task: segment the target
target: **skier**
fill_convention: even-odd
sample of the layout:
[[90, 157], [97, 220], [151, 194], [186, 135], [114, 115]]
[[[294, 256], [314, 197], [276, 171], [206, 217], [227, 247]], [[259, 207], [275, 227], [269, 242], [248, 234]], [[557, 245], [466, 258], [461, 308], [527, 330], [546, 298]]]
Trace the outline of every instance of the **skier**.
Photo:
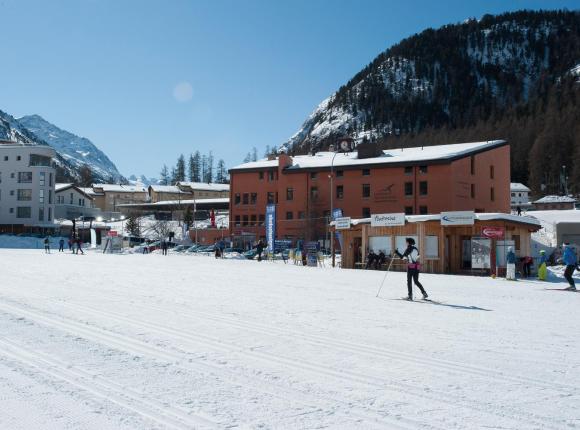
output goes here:
[[520, 206], [517, 206], [517, 215], [520, 216], [521, 216], [522, 212], [522, 210]]
[[407, 248], [402, 255], [396, 248], [395, 251], [395, 255], [407, 261], [407, 279], [408, 295], [407, 300], [412, 301], [413, 297], [412, 282], [420, 289], [424, 299], [428, 299], [428, 295], [419, 280], [419, 275], [420, 269], [419, 258], [420, 258], [418, 250], [415, 246], [415, 240], [412, 238], [406, 238]]
[[50, 244], [49, 237], [46, 237], [44, 240], [44, 247], [45, 253], [46, 253], [50, 254]]
[[566, 267], [565, 269], [564, 276], [570, 285], [568, 289], [574, 291], [576, 290], [575, 283], [572, 276], [577, 266], [577, 258], [573, 248], [566, 242], [563, 246], [564, 251], [563, 252], [562, 260]]
[[59, 241], [59, 252], [64, 252], [64, 242], [65, 242], [63, 238], [62, 237]]
[[262, 254], [264, 247], [262, 240], [259, 240], [256, 247], [258, 257], [258, 261], [261, 262], [262, 260]]
[[508, 248], [508, 252], [506, 255], [506, 280], [516, 280], [516, 271], [515, 269], [516, 257], [513, 246]]
[[547, 276], [547, 259], [545, 250], [540, 250], [540, 260], [538, 270], [538, 276], [539, 280], [544, 281], [546, 280]]
[[164, 240], [162, 240], [161, 243], [162, 255], [167, 255], [168, 245], [166, 241]]

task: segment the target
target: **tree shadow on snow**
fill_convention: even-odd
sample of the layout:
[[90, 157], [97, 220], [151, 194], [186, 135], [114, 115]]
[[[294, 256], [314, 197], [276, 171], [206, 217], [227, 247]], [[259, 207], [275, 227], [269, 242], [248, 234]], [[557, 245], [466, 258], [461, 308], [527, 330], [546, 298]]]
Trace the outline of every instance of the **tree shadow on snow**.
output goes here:
[[[431, 300], [415, 300], [408, 303], [427, 304], [437, 306], [446, 307], [454, 309], [467, 310], [484, 311], [489, 312], [494, 310], [488, 309], [475, 306], [459, 305], [442, 302]], [[389, 299], [392, 300], [396, 300], [407, 301], [406, 299]], [[382, 300], [388, 300], [387, 298]]]

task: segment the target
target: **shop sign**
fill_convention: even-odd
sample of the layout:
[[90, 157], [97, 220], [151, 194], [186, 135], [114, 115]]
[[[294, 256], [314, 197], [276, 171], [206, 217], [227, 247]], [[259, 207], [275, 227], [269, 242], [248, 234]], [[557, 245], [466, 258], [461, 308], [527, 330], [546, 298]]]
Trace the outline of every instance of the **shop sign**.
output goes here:
[[274, 253], [274, 248], [276, 233], [276, 207], [273, 203], [266, 206], [266, 215], [265, 219], [266, 229], [267, 251]]
[[114, 230], [110, 230], [109, 232], [108, 230], [107, 236], [111, 237], [115, 237], [118, 236], [118, 231]]
[[388, 213], [386, 214], [375, 214], [371, 215], [371, 227], [377, 227], [400, 226], [405, 226], [405, 213]]
[[504, 238], [505, 234], [505, 229], [502, 227], [488, 226], [484, 226], [482, 229], [482, 235], [488, 238], [493, 238], [500, 239]]
[[452, 212], [441, 212], [441, 225], [447, 226], [464, 225], [473, 225], [475, 220], [475, 215], [473, 211], [454, 211]]
[[337, 230], [348, 229], [350, 228], [351, 224], [351, 218], [349, 217], [340, 217], [335, 219], [335, 226]]

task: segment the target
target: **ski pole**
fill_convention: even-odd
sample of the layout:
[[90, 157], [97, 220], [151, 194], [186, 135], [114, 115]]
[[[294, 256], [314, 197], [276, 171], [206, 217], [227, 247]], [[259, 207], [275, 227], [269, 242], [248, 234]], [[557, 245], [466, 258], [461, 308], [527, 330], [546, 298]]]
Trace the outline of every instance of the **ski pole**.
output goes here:
[[388, 267], [384, 277], [382, 281], [379, 289], [376, 295], [378, 298], [381, 291], [387, 276], [391, 268], [392, 262], [393, 264], [394, 257], [391, 257], [391, 260]]

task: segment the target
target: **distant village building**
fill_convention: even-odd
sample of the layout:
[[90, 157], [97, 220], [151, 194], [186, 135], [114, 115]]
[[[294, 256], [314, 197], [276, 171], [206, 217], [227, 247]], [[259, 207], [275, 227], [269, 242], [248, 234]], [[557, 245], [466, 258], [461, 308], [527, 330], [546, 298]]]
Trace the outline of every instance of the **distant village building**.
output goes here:
[[577, 201], [576, 199], [569, 196], [565, 196], [549, 195], [532, 202], [534, 209], [539, 211], [546, 210], [561, 210], [574, 209]]
[[181, 181], [176, 184], [182, 191], [191, 193], [191, 198], [200, 199], [229, 198], [230, 186], [229, 184], [194, 182]]
[[143, 186], [109, 184], [93, 184], [94, 204], [95, 206], [106, 212], [118, 212], [118, 205], [127, 204], [144, 203], [149, 201], [149, 197], [148, 190]]
[[193, 199], [193, 193], [189, 190], [183, 190], [179, 187], [175, 185], [150, 185], [148, 188], [149, 200], [151, 203], [155, 203], [165, 201], [182, 200]]
[[510, 183], [511, 205], [511, 209], [516, 211], [518, 207], [522, 209], [526, 209], [531, 207], [530, 199], [530, 195], [531, 189], [523, 184], [519, 183]]
[[13, 233], [41, 231], [47, 228], [54, 228], [54, 210], [55, 178], [56, 174], [55, 165], [53, 160], [56, 155], [55, 150], [48, 146], [34, 145], [8, 141], [0, 141], [0, 232]]
[[85, 190], [73, 184], [67, 183], [59, 183], [55, 185], [55, 218], [60, 219], [66, 219], [70, 220], [82, 217], [89, 218], [96, 218], [100, 212], [100, 208], [95, 208], [93, 204], [94, 199], [92, 193], [88, 194]]

